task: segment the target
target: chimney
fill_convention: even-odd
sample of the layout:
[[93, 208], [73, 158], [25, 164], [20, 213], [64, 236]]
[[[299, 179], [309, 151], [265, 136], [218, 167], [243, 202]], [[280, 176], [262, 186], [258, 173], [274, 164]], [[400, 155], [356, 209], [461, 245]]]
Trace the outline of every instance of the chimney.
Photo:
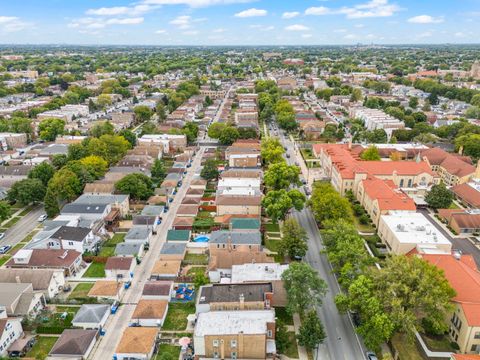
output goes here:
[[464, 147], [465, 146], [460, 146], [459, 151], [459, 155], [463, 155]]
[[245, 301], [244, 294], [240, 294], [239, 299], [239, 308], [240, 310], [244, 310], [245, 308]]
[[19, 275], [16, 275], [15, 278], [15, 280], [17, 284], [21, 283], [21, 280]]

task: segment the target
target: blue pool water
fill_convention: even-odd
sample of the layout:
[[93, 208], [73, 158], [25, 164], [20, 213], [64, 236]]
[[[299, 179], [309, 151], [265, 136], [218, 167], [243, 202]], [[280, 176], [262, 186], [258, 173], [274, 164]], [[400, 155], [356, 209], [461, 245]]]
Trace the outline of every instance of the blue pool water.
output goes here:
[[204, 235], [201, 235], [197, 236], [194, 240], [194, 242], [208, 242], [209, 240], [209, 236]]

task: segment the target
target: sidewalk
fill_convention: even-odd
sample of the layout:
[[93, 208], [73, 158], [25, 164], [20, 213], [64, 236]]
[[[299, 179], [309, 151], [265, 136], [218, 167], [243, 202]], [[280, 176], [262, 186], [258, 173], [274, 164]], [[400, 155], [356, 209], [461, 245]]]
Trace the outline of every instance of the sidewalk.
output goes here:
[[[306, 348], [304, 346], [300, 346], [297, 341], [298, 350], [299, 360], [308, 360], [308, 356]], [[300, 334], [299, 333], [300, 326], [301, 324], [300, 319], [298, 314], [294, 314], [293, 317], [295, 332], [296, 335]]]

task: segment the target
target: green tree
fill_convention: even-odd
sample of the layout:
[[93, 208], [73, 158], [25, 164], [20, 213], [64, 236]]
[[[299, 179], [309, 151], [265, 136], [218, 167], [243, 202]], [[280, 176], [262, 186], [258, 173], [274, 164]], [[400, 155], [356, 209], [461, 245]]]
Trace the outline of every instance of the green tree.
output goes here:
[[106, 94], [101, 94], [97, 97], [96, 102], [96, 106], [101, 109], [104, 109], [112, 104], [112, 100], [110, 95]]
[[29, 171], [28, 176], [29, 179], [36, 179], [40, 180], [43, 184], [46, 187], [49, 181], [53, 176], [55, 172], [55, 171], [54, 167], [49, 163], [47, 162], [43, 162], [35, 167]]
[[136, 145], [137, 141], [137, 137], [135, 134], [135, 133], [128, 129], [125, 129], [121, 131], [120, 130], [119, 135], [122, 136], [130, 143], [131, 147], [133, 147]]
[[325, 281], [319, 277], [318, 273], [307, 262], [292, 262], [289, 266], [282, 274], [282, 278], [287, 296], [287, 311], [292, 314], [297, 313], [302, 316], [306, 311], [315, 306], [321, 305], [324, 297], [327, 291], [327, 285]]
[[236, 141], [239, 137], [240, 136], [239, 132], [236, 128], [231, 126], [227, 126], [222, 130], [218, 139], [221, 145], [230, 145]]
[[278, 220], [283, 220], [291, 209], [294, 208], [299, 211], [303, 209], [306, 198], [302, 193], [295, 189], [288, 191], [284, 189], [279, 190], [268, 191], [266, 195], [262, 201], [262, 205], [265, 209], [266, 214], [271, 218], [275, 224]]
[[471, 105], [473, 106], [480, 107], [480, 94], [477, 94], [473, 96], [470, 102]]
[[52, 164], [54, 167], [57, 170], [63, 167], [67, 163], [68, 159], [66, 155], [64, 154], [57, 154], [52, 157]]
[[89, 154], [94, 155], [101, 157], [107, 161], [110, 165], [115, 163], [119, 161], [127, 152], [131, 147], [130, 143], [122, 136], [114, 135], [103, 135], [99, 138], [92, 138], [88, 140], [87, 149]]
[[217, 139], [219, 138], [222, 132], [227, 126], [225, 123], [216, 122], [212, 124], [211, 124], [208, 129], [208, 135], [210, 138]]
[[304, 346], [307, 350], [311, 351], [315, 349], [318, 345], [322, 343], [326, 337], [325, 331], [323, 326], [315, 310], [311, 309], [305, 316], [302, 321], [297, 338], [300, 346]]
[[86, 170], [91, 176], [95, 180], [100, 178], [104, 176], [108, 169], [108, 165], [107, 161], [100, 157], [94, 155], [90, 155], [79, 160], [80, 164], [84, 166]]
[[331, 184], [322, 182], [318, 183], [315, 183], [309, 203], [316, 220], [319, 224], [323, 226], [323, 223], [327, 220], [334, 220], [341, 219], [352, 220], [352, 214], [350, 204], [347, 199], [343, 198], [340, 194], [338, 194]]
[[194, 277], [194, 285], [196, 290], [199, 291], [200, 287], [205, 285], [209, 283], [209, 279], [204, 272], [197, 272]]
[[413, 109], [416, 109], [418, 107], [419, 103], [418, 98], [416, 97], [410, 97], [409, 102], [409, 107]]
[[90, 136], [92, 136], [98, 138], [103, 135], [107, 134], [109, 135], [113, 135], [114, 133], [114, 126], [108, 121], [104, 121], [94, 125], [90, 131]]
[[151, 169], [151, 176], [153, 181], [157, 184], [161, 183], [164, 179], [165, 178], [167, 173], [162, 160], [158, 159], [155, 159]]
[[57, 197], [53, 190], [51, 188], [47, 188], [46, 194], [44, 200], [44, 205], [47, 216], [51, 218], [54, 217], [60, 213], [60, 211]]
[[284, 256], [287, 255], [292, 259], [305, 256], [308, 249], [307, 241], [308, 237], [305, 229], [301, 227], [297, 221], [293, 218], [289, 218], [284, 221], [282, 228], [282, 232], [283, 236], [281, 242], [280, 240], [279, 253]]
[[197, 124], [193, 122], [189, 122], [182, 128], [182, 133], [186, 135], [188, 144], [193, 144], [196, 140], [198, 136], [199, 128], [198, 124]]
[[43, 200], [45, 196], [46, 188], [42, 181], [38, 179], [23, 179], [13, 184], [13, 185], [8, 192], [8, 199], [13, 202], [18, 202], [20, 205], [25, 206], [31, 203], [35, 203], [39, 202]]
[[357, 88], [354, 88], [352, 91], [350, 99], [350, 101], [355, 102], [357, 102], [361, 100], [362, 98], [362, 93], [361, 89]]
[[270, 164], [264, 176], [264, 182], [266, 186], [270, 189], [274, 190], [287, 189], [291, 185], [300, 183], [299, 179], [299, 175], [300, 171], [299, 167], [293, 165], [289, 165], [284, 161], [276, 163]]
[[431, 190], [429, 191], [425, 197], [425, 201], [427, 202], [428, 206], [434, 209], [442, 209], [449, 208], [453, 201], [453, 193], [448, 189], [446, 187], [442, 182], [441, 184], [437, 184], [432, 186]]
[[217, 179], [219, 175], [219, 173], [216, 160], [214, 159], [207, 159], [201, 171], [200, 176], [206, 180], [210, 180]]
[[147, 176], [143, 174], [138, 173], [134, 173], [128, 175], [124, 177], [119, 181], [115, 185], [115, 189], [121, 193], [130, 195], [131, 199], [141, 200], [145, 200], [153, 195], [153, 184], [151, 179]]
[[145, 122], [150, 120], [153, 114], [152, 110], [147, 106], [143, 105], [139, 105], [134, 108], [135, 117], [137, 122]]
[[285, 323], [280, 319], [276, 319], [276, 323], [275, 340], [277, 352], [281, 354], [285, 352], [289, 346], [290, 340]]
[[471, 156], [475, 160], [480, 159], [480, 134], [472, 134], [462, 135], [456, 138], [455, 143], [457, 150], [463, 149], [463, 154], [467, 156]]
[[39, 134], [41, 139], [47, 141], [54, 141], [58, 135], [62, 135], [64, 133], [65, 121], [61, 119], [55, 118], [49, 118], [42, 120], [38, 126]]
[[53, 192], [57, 199], [61, 201], [72, 201], [81, 193], [82, 189], [81, 183], [76, 174], [70, 170], [65, 168], [63, 168], [56, 172], [48, 184], [47, 191], [49, 190]]
[[160, 122], [164, 122], [166, 120], [167, 116], [165, 109], [165, 105], [164, 105], [163, 101], [159, 101], [156, 105], [156, 112], [158, 117], [158, 121]]
[[380, 154], [378, 148], [375, 146], [373, 145], [369, 147], [366, 150], [361, 153], [361, 159], [367, 161], [376, 161], [381, 160]]
[[465, 117], [469, 119], [480, 119], [480, 106], [470, 106], [465, 112]]
[[283, 147], [277, 138], [272, 138], [272, 137], [262, 141], [261, 146], [261, 156], [263, 160], [267, 164], [275, 163], [279, 162], [283, 162], [284, 160], [282, 156], [285, 151]]
[[2, 222], [9, 218], [11, 214], [11, 209], [10, 205], [6, 202], [4, 201], [0, 201], [0, 221], [2, 221]]

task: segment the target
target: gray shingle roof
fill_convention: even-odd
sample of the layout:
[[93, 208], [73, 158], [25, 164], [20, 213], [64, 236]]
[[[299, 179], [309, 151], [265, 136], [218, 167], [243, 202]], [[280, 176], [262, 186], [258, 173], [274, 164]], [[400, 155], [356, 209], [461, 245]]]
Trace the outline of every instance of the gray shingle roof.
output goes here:
[[64, 206], [61, 211], [62, 214], [69, 213], [79, 213], [96, 214], [100, 214], [104, 212], [107, 205], [103, 204], [79, 204], [71, 203]]
[[84, 355], [87, 351], [90, 345], [95, 338], [97, 334], [97, 330], [65, 329], [62, 334], [53, 347], [49, 354], [50, 355]]
[[74, 323], [87, 323], [98, 324], [104, 316], [106, 312], [110, 312], [110, 306], [107, 304], [86, 304], [82, 305], [72, 321]]
[[128, 232], [125, 237], [125, 240], [148, 240], [148, 238], [151, 232], [151, 228], [144, 226], [133, 226]]
[[77, 227], [61, 226], [52, 236], [53, 239], [59, 239], [71, 241], [83, 241], [91, 231], [89, 228]]
[[115, 250], [115, 255], [120, 256], [126, 256], [130, 255], [131, 256], [137, 256], [143, 244], [137, 243], [120, 243], [116, 245]]
[[215, 231], [211, 233], [210, 240], [209, 242], [215, 244], [225, 244], [229, 242], [229, 241], [233, 244], [261, 245], [261, 236], [260, 232], [248, 232], [236, 231], [234, 232], [222, 230], [220, 231]]
[[177, 242], [173, 243], [171, 242], [168, 242], [164, 243], [161, 249], [160, 254], [169, 255], [173, 255], [182, 254], [185, 252], [186, 246], [187, 244], [183, 242]]

